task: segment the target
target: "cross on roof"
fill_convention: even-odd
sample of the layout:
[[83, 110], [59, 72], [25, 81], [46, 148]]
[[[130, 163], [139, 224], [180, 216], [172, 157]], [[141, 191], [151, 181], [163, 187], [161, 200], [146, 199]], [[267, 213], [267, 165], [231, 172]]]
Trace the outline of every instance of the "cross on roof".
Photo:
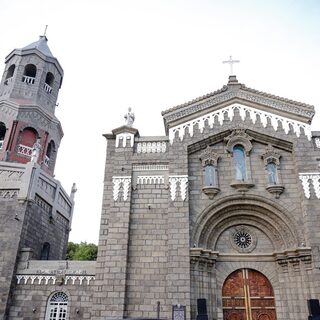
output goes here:
[[230, 59], [222, 62], [224, 64], [230, 64], [230, 75], [233, 75], [233, 65], [234, 63], [238, 63], [241, 61], [239, 60], [234, 60], [233, 61], [232, 56], [230, 56]]

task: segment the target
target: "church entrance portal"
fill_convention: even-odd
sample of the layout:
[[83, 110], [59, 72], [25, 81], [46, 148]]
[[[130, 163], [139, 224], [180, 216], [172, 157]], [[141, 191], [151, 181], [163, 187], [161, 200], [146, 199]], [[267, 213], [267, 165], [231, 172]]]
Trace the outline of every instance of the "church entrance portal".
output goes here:
[[239, 269], [230, 274], [224, 283], [222, 291], [223, 313], [223, 320], [276, 320], [276, 314], [273, 290], [270, 282], [264, 275], [257, 271], [249, 269]]

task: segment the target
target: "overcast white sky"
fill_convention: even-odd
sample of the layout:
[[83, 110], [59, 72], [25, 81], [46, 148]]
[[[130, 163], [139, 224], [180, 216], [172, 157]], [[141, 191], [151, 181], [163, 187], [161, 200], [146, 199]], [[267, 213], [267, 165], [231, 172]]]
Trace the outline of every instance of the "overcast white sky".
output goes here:
[[123, 116], [130, 105], [137, 116], [134, 125], [142, 135], [164, 135], [161, 111], [220, 88], [228, 82], [229, 68], [221, 63], [230, 56], [241, 61], [234, 69], [239, 81], [249, 87], [288, 98], [315, 105], [317, 113], [313, 122], [313, 130], [320, 130], [320, 0], [258, 0], [254, 1], [226, 0], [134, 0], [0, 0], [0, 58], [4, 59], [11, 50], [25, 46], [37, 40], [48, 23], [48, 45], [66, 72], [58, 100], [59, 104], [56, 114], [62, 123], [65, 135], [60, 146], [56, 170], [56, 178], [61, 181], [66, 190], [70, 190], [73, 182], [77, 183], [76, 203], [70, 241], [84, 241], [97, 243], [98, 239], [102, 194], [106, 142], [102, 135], [123, 124]]

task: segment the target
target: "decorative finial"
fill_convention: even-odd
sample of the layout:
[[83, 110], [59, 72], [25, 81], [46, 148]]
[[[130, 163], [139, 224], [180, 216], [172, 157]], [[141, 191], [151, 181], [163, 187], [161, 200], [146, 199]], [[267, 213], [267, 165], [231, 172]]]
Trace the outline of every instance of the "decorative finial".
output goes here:
[[224, 61], [221, 63], [225, 64], [228, 63], [226, 64], [230, 64], [230, 75], [233, 75], [233, 65], [234, 63], [238, 63], [241, 61], [239, 60], [234, 60], [233, 61], [232, 56], [230, 56], [229, 60]]
[[48, 25], [46, 25], [45, 28], [43, 36], [46, 37], [46, 34]]
[[38, 138], [34, 144], [33, 147], [32, 151], [31, 162], [36, 163], [38, 162], [38, 160], [40, 153], [41, 148], [40, 139]]
[[130, 127], [132, 127], [133, 123], [135, 119], [135, 115], [134, 114], [131, 110], [131, 106], [130, 108], [129, 106], [128, 111], [125, 115], [124, 117], [126, 121], [126, 125]]

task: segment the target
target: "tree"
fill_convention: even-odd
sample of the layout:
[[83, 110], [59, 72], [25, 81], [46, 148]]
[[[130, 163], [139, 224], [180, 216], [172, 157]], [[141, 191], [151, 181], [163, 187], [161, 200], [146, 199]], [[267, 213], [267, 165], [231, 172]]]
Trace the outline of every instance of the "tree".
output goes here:
[[96, 260], [97, 256], [97, 252], [98, 248], [97, 245], [91, 243], [87, 244], [86, 242], [81, 242], [80, 244], [71, 242], [68, 243], [67, 256], [67, 260], [87, 260], [91, 261]]

